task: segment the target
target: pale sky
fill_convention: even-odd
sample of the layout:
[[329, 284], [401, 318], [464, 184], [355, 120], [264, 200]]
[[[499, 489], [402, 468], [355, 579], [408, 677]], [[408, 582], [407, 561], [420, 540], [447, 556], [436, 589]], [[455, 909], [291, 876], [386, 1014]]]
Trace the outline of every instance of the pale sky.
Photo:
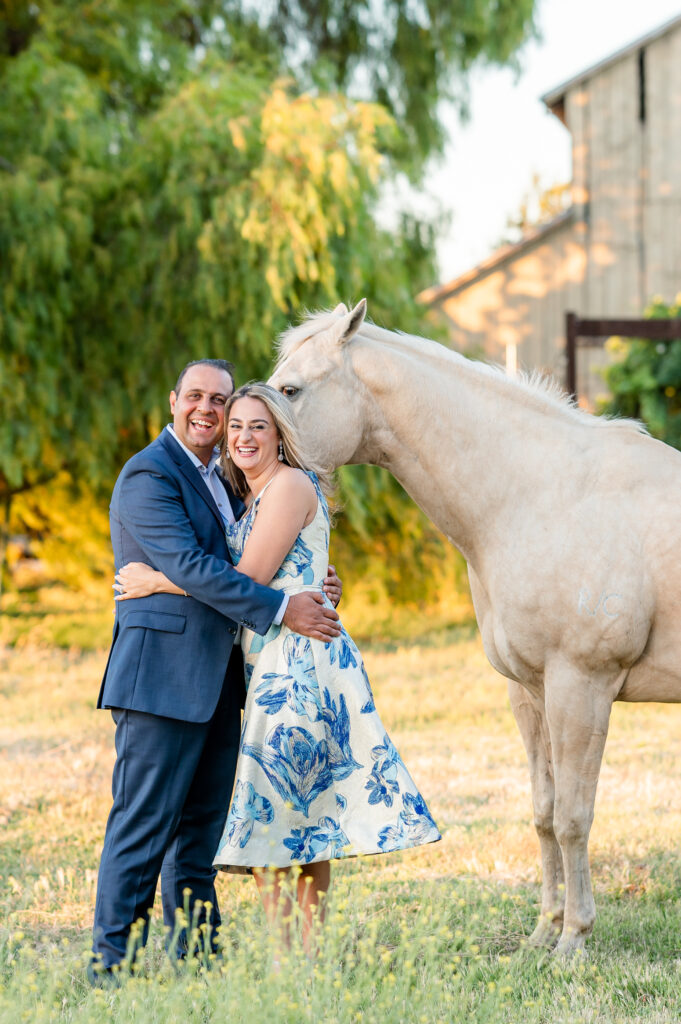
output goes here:
[[441, 166], [434, 167], [426, 184], [431, 195], [412, 196], [409, 204], [430, 211], [439, 208], [451, 217], [451, 224], [443, 230], [438, 247], [440, 282], [446, 282], [490, 255], [503, 233], [508, 216], [516, 214], [536, 172], [545, 187], [571, 179], [570, 138], [566, 128], [545, 108], [538, 97], [680, 14], [681, 0], [648, 0], [631, 3], [615, 3], [611, 0], [538, 0], [538, 18], [541, 40], [528, 44], [520, 56], [521, 76], [509, 70], [479, 69], [471, 79], [471, 120], [462, 126], [453, 115], [448, 121], [451, 139]]

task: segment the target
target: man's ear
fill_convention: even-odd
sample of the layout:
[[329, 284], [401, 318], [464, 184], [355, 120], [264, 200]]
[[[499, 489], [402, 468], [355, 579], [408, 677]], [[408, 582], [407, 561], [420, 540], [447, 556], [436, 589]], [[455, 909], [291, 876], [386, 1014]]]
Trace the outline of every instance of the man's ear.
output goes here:
[[175, 406], [177, 397], [175, 390], [172, 390], [169, 395], [170, 412], [174, 415]]

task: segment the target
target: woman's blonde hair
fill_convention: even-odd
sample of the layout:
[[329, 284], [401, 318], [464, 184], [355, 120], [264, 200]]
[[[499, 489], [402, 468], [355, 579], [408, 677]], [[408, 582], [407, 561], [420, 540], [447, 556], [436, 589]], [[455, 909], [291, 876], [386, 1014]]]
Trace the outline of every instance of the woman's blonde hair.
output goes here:
[[328, 497], [333, 494], [333, 475], [317, 465], [306, 453], [291, 412], [290, 405], [287, 399], [265, 382], [254, 381], [243, 385], [232, 394], [225, 405], [225, 431], [221, 449], [221, 456], [220, 460], [223, 473], [237, 495], [243, 499], [249, 490], [244, 473], [234, 463], [227, 453], [227, 431], [230, 412], [235, 402], [244, 397], [256, 398], [263, 403], [269, 411], [282, 443], [284, 463], [292, 467], [314, 472], [318, 478], [321, 489]]

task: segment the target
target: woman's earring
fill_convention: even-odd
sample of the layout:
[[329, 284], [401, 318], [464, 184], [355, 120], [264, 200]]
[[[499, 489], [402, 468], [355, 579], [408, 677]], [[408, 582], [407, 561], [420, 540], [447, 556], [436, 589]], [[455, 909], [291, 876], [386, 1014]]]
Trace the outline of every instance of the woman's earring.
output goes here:
[[231, 458], [229, 451], [230, 450], [226, 447], [225, 446], [224, 457], [227, 461], [228, 460]]
[[278, 461], [283, 462], [284, 460], [284, 456], [283, 443], [280, 439], [278, 451]]

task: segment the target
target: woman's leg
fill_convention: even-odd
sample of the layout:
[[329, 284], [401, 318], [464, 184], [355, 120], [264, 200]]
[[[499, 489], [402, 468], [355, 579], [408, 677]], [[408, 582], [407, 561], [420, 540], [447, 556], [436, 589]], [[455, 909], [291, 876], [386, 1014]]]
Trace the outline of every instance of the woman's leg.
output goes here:
[[302, 936], [303, 946], [308, 956], [314, 955], [315, 949], [315, 927], [320, 926], [323, 922], [326, 909], [326, 896], [330, 883], [330, 861], [323, 861], [304, 866], [298, 878], [297, 889], [297, 898], [302, 916]]
[[291, 869], [285, 869], [274, 871], [254, 867], [252, 871], [261, 899], [270, 930], [278, 947], [285, 949], [290, 949], [291, 929], [293, 913], [293, 889], [291, 877]]
[[284, 949], [290, 949], [292, 932], [294, 925], [294, 893], [302, 916], [302, 940], [305, 951], [311, 956], [314, 951], [314, 927], [323, 921], [325, 906], [325, 897], [330, 884], [330, 861], [324, 861], [299, 868], [281, 869], [273, 872], [253, 867], [253, 875], [257, 884], [270, 929], [278, 944]]

